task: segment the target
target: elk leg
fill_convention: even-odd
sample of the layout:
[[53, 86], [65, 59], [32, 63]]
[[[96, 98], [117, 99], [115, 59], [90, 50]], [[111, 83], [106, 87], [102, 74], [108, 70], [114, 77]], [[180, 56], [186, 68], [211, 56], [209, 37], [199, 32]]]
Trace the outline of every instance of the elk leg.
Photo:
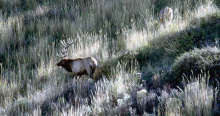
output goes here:
[[87, 73], [90, 77], [91, 79], [92, 77], [90, 66], [88, 61], [86, 60], [84, 60], [84, 65], [86, 69]]

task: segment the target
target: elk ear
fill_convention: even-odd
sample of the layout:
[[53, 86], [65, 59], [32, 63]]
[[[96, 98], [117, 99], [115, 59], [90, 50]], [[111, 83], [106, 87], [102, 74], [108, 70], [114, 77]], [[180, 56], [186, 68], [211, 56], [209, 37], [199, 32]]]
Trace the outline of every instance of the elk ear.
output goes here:
[[171, 12], [171, 8], [169, 8], [168, 11]]

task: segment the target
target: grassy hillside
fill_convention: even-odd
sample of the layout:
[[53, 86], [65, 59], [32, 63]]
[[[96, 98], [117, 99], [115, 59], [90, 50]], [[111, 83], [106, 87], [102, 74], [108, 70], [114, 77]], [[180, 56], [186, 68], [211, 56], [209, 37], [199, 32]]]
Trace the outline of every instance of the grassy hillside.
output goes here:
[[[0, 115], [168, 115], [185, 115], [189, 116], [198, 115], [218, 115], [220, 112], [219, 90], [220, 66], [220, 13], [218, 0], [95, 0], [91, 1], [83, 0], [0, 0], [0, 7]], [[67, 40], [68, 37], [75, 42], [69, 49], [68, 56], [72, 58], [94, 56], [98, 62], [98, 67], [94, 75], [94, 79], [91, 79], [87, 76], [77, 77], [56, 66], [60, 59], [56, 54], [61, 52], [61, 40]], [[170, 25], [161, 24], [158, 19], [159, 11], [166, 6], [172, 7], [174, 14], [174, 18]]]

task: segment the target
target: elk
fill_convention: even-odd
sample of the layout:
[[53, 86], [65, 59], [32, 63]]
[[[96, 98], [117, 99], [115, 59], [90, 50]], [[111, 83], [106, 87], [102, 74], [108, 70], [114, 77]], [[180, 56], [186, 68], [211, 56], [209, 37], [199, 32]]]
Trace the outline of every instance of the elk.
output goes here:
[[63, 59], [58, 63], [57, 64], [58, 68], [60, 66], [67, 70], [69, 72], [71, 72], [76, 76], [89, 75], [90, 79], [91, 78], [93, 77], [93, 73], [94, 73], [97, 66], [97, 61], [96, 59], [92, 57], [82, 58], [80, 57], [75, 59], [71, 59], [67, 57], [65, 56], [67, 56], [68, 48], [71, 44], [74, 44], [74, 42], [69, 39], [68, 38], [67, 43], [63, 40], [61, 40], [61, 44], [63, 45], [63, 48], [60, 55], [57, 52], [57, 56]]
[[166, 7], [162, 9], [159, 14], [159, 19], [161, 22], [167, 24], [165, 23], [170, 23], [173, 18], [173, 11], [170, 7]]

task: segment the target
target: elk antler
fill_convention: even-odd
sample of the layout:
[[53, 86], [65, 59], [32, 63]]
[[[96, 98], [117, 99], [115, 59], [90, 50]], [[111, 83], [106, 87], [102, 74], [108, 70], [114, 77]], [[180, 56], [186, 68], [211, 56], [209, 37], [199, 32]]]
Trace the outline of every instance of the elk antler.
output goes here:
[[70, 45], [74, 43], [69, 37], [67, 40], [67, 44], [65, 41], [66, 40], [61, 40], [61, 44], [63, 45], [63, 49], [61, 50], [61, 54], [60, 56], [57, 52], [57, 56], [61, 58], [66, 57], [67, 56], [68, 48]]

